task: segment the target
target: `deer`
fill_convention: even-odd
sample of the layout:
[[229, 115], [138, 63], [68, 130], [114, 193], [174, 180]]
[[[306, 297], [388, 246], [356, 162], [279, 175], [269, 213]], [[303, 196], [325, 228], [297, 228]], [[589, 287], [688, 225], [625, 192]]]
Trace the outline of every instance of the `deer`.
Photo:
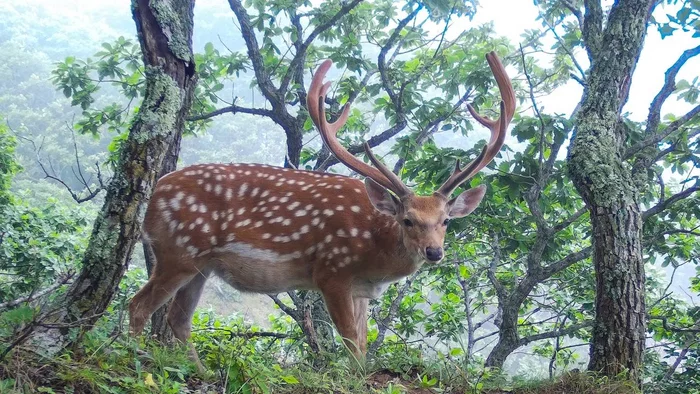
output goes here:
[[[167, 174], [158, 180], [145, 213], [142, 236], [156, 260], [151, 277], [129, 302], [130, 335], [139, 336], [153, 312], [173, 298], [167, 314], [167, 321], [176, 339], [185, 344], [189, 340], [193, 315], [206, 281], [213, 273], [241, 292], [277, 294], [294, 290], [310, 290], [320, 292], [333, 323], [351, 354], [359, 360], [365, 356], [367, 348], [367, 312], [369, 300], [379, 298], [390, 285], [416, 272], [425, 264], [438, 264], [444, 257], [444, 242], [448, 221], [465, 217], [474, 211], [485, 196], [486, 188], [483, 184], [452, 197], [454, 191], [493, 160], [504, 143], [507, 128], [515, 112], [515, 93], [504, 67], [494, 51], [485, 55], [501, 95], [499, 118], [493, 120], [480, 115], [469, 103], [466, 107], [475, 120], [490, 130], [490, 139], [475, 159], [462, 169], [459, 160], [449, 178], [432, 195], [417, 195], [375, 156], [366, 141], [362, 146], [372, 166], [352, 155], [336, 138], [348, 118], [351, 103], [346, 103], [334, 124], [326, 120], [325, 97], [332, 82], [322, 83], [333, 61], [323, 60], [313, 76], [307, 96], [308, 112], [324, 143], [339, 162], [364, 177], [364, 181], [352, 176], [258, 164], [195, 164]], [[190, 342], [190, 355], [202, 370], [196, 351]]]

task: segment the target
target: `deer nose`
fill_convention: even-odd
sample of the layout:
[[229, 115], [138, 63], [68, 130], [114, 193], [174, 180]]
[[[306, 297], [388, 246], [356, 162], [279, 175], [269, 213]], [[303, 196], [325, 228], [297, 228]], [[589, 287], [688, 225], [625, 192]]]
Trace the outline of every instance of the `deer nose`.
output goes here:
[[435, 247], [427, 247], [426, 250], [426, 256], [428, 260], [433, 261], [437, 261], [441, 260], [443, 256], [443, 252], [441, 247], [433, 248]]

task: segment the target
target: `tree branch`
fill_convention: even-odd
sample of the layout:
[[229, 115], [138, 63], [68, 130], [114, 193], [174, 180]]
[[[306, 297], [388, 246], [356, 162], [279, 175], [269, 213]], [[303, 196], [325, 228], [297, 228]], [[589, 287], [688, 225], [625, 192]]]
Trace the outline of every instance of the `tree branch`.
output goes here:
[[665, 330], [677, 333], [700, 333], [700, 321], [695, 322], [692, 327], [680, 328], [682, 327], [677, 327], [669, 325], [667, 316], [653, 316], [649, 315], [647, 319], [654, 320], [662, 320], [662, 325]]
[[600, 0], [584, 0], [585, 13], [582, 31], [585, 47], [591, 62], [595, 59], [595, 55], [597, 54], [600, 42], [602, 38], [603, 12]]
[[540, 274], [538, 275], [542, 280], [550, 277], [555, 274], [588, 257], [592, 251], [592, 247], [589, 246], [579, 251], [572, 253], [566, 256], [560, 260], [554, 263], [552, 263], [543, 268]]
[[576, 18], [578, 22], [579, 27], [583, 32], [584, 19], [583, 15], [578, 7], [576, 6], [568, 0], [560, 0], [563, 6], [569, 10]]
[[[296, 51], [295, 55], [291, 62], [287, 71], [281, 80], [279, 92], [284, 92], [286, 91], [295, 71], [303, 66], [304, 61], [307, 50], [317, 36], [335, 25], [342, 17], [346, 15], [363, 0], [354, 0], [349, 3], [344, 4], [337, 13], [324, 23], [317, 26], [301, 44], [295, 43]], [[297, 40], [301, 40], [300, 36]]]
[[198, 121], [208, 119], [222, 114], [229, 113], [235, 114], [238, 113], [243, 113], [261, 116], [268, 117], [272, 118], [274, 114], [271, 110], [260, 108], [253, 108], [241, 107], [237, 105], [233, 104], [233, 105], [215, 110], [211, 112], [203, 114], [194, 115], [187, 118], [187, 121]]
[[8, 309], [16, 306], [23, 303], [28, 302], [35, 300], [55, 291], [60, 287], [70, 282], [74, 275], [74, 272], [70, 272], [59, 278], [58, 282], [36, 293], [32, 294], [10, 301], [5, 302], [0, 304], [0, 310]]
[[556, 224], [552, 228], [552, 233], [556, 233], [566, 228], [588, 211], [586, 207], [580, 209], [568, 218]]
[[665, 73], [665, 83], [653, 100], [650, 106], [646, 127], [647, 133], [656, 133], [660, 120], [660, 112], [662, 106], [670, 95], [672, 94], [676, 87], [675, 80], [678, 73], [688, 60], [700, 54], [700, 45], [698, 46], [684, 51], [676, 61]]
[[647, 147], [660, 142], [678, 130], [684, 125], [700, 113], [700, 105], [697, 105], [684, 115], [672, 122], [661, 132], [656, 132], [642, 141], [628, 148], [623, 156], [624, 161], [629, 159], [642, 150]]
[[501, 252], [499, 244], [498, 245], [499, 239], [498, 234], [494, 233], [493, 236], [492, 247], [494, 255], [490, 263], [489, 267], [487, 271], [487, 277], [494, 287], [498, 299], [499, 308], [507, 302], [508, 295], [506, 290], [502, 283], [497, 279], [495, 274], [497, 265], [500, 261], [500, 254]]
[[251, 25], [249, 16], [240, 0], [229, 0], [230, 7], [236, 16], [238, 20], [243, 38], [246, 44], [248, 55], [250, 58], [259, 88], [268, 101], [274, 106], [280, 105], [281, 101], [277, 90], [271, 81], [270, 76], [266, 73], [264, 63], [255, 33]]
[[660, 202], [646, 211], [642, 213], [642, 219], [644, 220], [663, 211], [678, 201], [682, 200], [688, 197], [694, 193], [700, 190], [700, 182], [692, 187], [690, 187]]
[[593, 321], [587, 321], [580, 323], [571, 325], [565, 328], [531, 335], [526, 337], [520, 338], [518, 345], [520, 347], [524, 346], [532, 342], [540, 340], [570, 335], [579, 330], [593, 326]]
[[405, 123], [405, 114], [403, 114], [402, 100], [396, 93], [393, 88], [386, 69], [386, 56], [389, 50], [395, 43], [404, 27], [413, 19], [424, 6], [420, 3], [412, 12], [399, 22], [396, 28], [391, 35], [382, 48], [378, 56], [378, 68], [383, 86], [390, 98], [396, 110], [398, 123]]

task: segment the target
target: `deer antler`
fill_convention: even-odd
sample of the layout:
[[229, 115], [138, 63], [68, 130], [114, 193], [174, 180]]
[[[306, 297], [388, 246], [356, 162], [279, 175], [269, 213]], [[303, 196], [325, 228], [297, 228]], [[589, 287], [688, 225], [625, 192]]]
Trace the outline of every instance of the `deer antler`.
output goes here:
[[325, 144], [338, 160], [353, 170], [366, 177], [370, 178], [387, 189], [402, 197], [412, 193], [410, 189], [391, 171], [376, 158], [371, 151], [369, 146], [365, 141], [364, 148], [371, 161], [377, 168], [372, 167], [358, 159], [344, 148], [337, 139], [337, 132], [347, 121], [350, 107], [348, 103], [344, 106], [340, 116], [334, 123], [330, 123], [326, 120], [325, 111], [325, 96], [330, 86], [330, 82], [323, 84], [323, 80], [328, 70], [332, 64], [332, 60], [325, 60], [318, 68], [313, 77], [307, 96], [307, 107], [311, 118], [318, 129]]
[[491, 137], [489, 142], [483, 149], [479, 156], [467, 165], [464, 170], [460, 169], [460, 163], [457, 161], [454, 172], [443, 185], [439, 188], [437, 192], [449, 198], [453, 191], [461, 184], [476, 174], [491, 161], [495, 157], [502, 146], [505, 139], [507, 126], [511, 121], [515, 111], [515, 94], [513, 88], [503, 65], [497, 55], [492, 51], [486, 55], [487, 60], [498, 85], [502, 100], [500, 103], [500, 115], [498, 119], [494, 120], [489, 119], [478, 114], [474, 108], [468, 103], [467, 107], [470, 113], [477, 121], [491, 130]]

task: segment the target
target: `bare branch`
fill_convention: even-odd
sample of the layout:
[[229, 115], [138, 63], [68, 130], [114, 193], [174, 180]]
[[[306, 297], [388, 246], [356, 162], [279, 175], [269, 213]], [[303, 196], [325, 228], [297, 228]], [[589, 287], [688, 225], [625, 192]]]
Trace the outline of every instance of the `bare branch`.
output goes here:
[[229, 0], [230, 7], [236, 16], [238, 20], [243, 38], [246, 44], [248, 56], [250, 57], [253, 68], [259, 88], [265, 97], [274, 105], [278, 105], [281, 101], [277, 90], [271, 81], [270, 76], [265, 70], [264, 62], [262, 57], [257, 39], [248, 14], [245, 8], [242, 4], [240, 0]]
[[663, 131], [654, 133], [645, 139], [630, 147], [626, 150], [623, 159], [627, 160], [631, 158], [646, 147], [656, 144], [660, 142], [678, 130], [684, 125], [690, 121], [696, 116], [700, 114], [700, 105], [698, 105], [676, 120], [670, 123]]
[[544, 279], [548, 278], [555, 274], [588, 257], [592, 251], [592, 247], [589, 246], [579, 251], [572, 253], [566, 256], [560, 260], [554, 263], [552, 263], [543, 268], [542, 273], [538, 276], [540, 276]]
[[[96, 163], [99, 186], [92, 191], [80, 170], [80, 175], [76, 174], [74, 169], [73, 172], [77, 179], [84, 185], [88, 192], [87, 195], [82, 197], [69, 186], [64, 180], [57, 176], [49, 157], [49, 165], [50, 171], [46, 167], [41, 159], [40, 153], [42, 148], [41, 144], [37, 147], [35, 141], [27, 137], [15, 133], [18, 138], [28, 142], [32, 145], [36, 158], [37, 163], [44, 174], [44, 178], [53, 180], [61, 184], [69, 193], [76, 203], [82, 203], [93, 199], [102, 191], [106, 189], [105, 183], [103, 181], [98, 162]], [[77, 150], [77, 145], [74, 143], [75, 154], [78, 166], [80, 167]]]
[[647, 120], [646, 129], [648, 133], [656, 133], [660, 120], [660, 112], [662, 106], [670, 95], [672, 94], [676, 87], [675, 80], [678, 73], [688, 60], [700, 54], [700, 45], [698, 46], [684, 51], [676, 61], [665, 73], [665, 81], [663, 86], [651, 103]]
[[540, 340], [570, 335], [582, 329], [587, 328], [593, 326], [593, 321], [587, 321], [580, 323], [571, 325], [565, 328], [560, 329], [541, 333], [535, 334], [521, 338], [518, 343], [518, 347], [524, 346], [532, 342]]
[[55, 291], [60, 287], [66, 284], [70, 284], [70, 282], [74, 275], [74, 272], [69, 272], [64, 275], [60, 276], [56, 283], [36, 293], [30, 294], [26, 296], [10, 301], [5, 302], [0, 304], [0, 310], [8, 309], [16, 306], [23, 303], [33, 301]]
[[694, 193], [700, 190], [700, 183], [681, 191], [677, 193], [670, 197], [661, 201], [657, 204], [646, 211], [642, 213], [642, 219], [644, 220], [663, 211], [678, 201], [682, 200], [690, 196]]
[[195, 115], [188, 117], [186, 121], [198, 121], [208, 119], [222, 114], [229, 113], [235, 114], [238, 113], [243, 113], [272, 118], [274, 114], [271, 110], [260, 108], [251, 108], [241, 107], [234, 104], [227, 107], [221, 108], [211, 112], [203, 114]]
[[[306, 51], [316, 37], [336, 24], [342, 17], [346, 15], [363, 0], [354, 0], [344, 4], [339, 11], [325, 22], [317, 26], [301, 44], [295, 42], [296, 51], [295, 55], [291, 62], [287, 71], [281, 80], [279, 92], [284, 92], [286, 91], [294, 73], [299, 71], [303, 66], [303, 62], [306, 56]], [[300, 36], [297, 40], [301, 40]]]

